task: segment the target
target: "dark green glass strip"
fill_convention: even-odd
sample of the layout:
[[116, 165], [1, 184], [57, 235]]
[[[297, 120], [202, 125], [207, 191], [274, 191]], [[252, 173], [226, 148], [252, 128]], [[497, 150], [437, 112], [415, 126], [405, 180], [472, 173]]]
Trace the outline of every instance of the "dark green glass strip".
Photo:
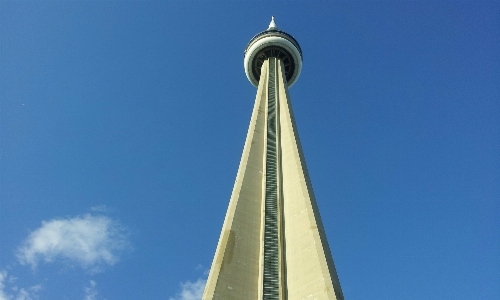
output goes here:
[[263, 300], [278, 300], [280, 295], [279, 264], [278, 207], [277, 164], [276, 129], [276, 58], [269, 58], [268, 104], [267, 129], [266, 169], [265, 208], [264, 247], [263, 293]]

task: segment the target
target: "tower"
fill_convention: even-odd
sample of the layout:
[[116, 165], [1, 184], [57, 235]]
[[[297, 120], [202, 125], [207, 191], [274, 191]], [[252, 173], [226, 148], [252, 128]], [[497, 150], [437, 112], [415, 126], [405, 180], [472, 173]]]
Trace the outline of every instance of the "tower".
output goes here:
[[245, 49], [244, 62], [245, 73], [252, 84], [258, 88], [255, 102], [241, 160], [218, 244], [202, 299], [252, 300], [261, 299], [293, 300], [298, 299], [334, 299], [343, 300], [343, 296], [307, 171], [292, 110], [288, 89], [299, 77], [302, 66], [302, 54], [299, 44], [292, 36], [278, 29], [273, 18], [268, 29], [254, 36]]

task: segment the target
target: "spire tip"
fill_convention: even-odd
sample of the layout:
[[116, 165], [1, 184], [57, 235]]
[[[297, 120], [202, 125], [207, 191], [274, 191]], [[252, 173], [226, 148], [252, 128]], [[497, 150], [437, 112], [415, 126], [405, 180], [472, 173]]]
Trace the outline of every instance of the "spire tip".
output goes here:
[[269, 25], [268, 30], [273, 29], [278, 29], [275, 22], [274, 17], [273, 15], [272, 18], [272, 19]]

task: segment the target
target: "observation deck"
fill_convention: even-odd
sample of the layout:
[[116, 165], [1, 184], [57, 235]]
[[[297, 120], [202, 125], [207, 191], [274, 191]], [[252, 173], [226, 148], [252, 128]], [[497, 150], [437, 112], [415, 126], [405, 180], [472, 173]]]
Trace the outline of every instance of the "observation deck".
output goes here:
[[285, 76], [289, 88], [295, 83], [299, 76], [302, 68], [302, 52], [298, 43], [294, 37], [287, 33], [278, 29], [276, 25], [273, 16], [268, 29], [255, 35], [250, 41], [244, 51], [244, 65], [246, 76], [253, 85], [257, 87], [260, 79], [262, 65], [267, 58], [271, 57], [275, 57], [283, 61]]

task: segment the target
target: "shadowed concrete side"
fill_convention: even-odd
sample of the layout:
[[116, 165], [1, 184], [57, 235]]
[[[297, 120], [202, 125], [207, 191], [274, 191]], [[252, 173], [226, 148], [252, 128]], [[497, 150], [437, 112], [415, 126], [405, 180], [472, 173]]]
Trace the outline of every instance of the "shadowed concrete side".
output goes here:
[[282, 157], [284, 218], [285, 228], [287, 288], [288, 299], [333, 299], [344, 300], [325, 234], [308, 174], [299, 139], [288, 93], [288, 89], [283, 77], [282, 65], [279, 74], [280, 100], [281, 148]]

